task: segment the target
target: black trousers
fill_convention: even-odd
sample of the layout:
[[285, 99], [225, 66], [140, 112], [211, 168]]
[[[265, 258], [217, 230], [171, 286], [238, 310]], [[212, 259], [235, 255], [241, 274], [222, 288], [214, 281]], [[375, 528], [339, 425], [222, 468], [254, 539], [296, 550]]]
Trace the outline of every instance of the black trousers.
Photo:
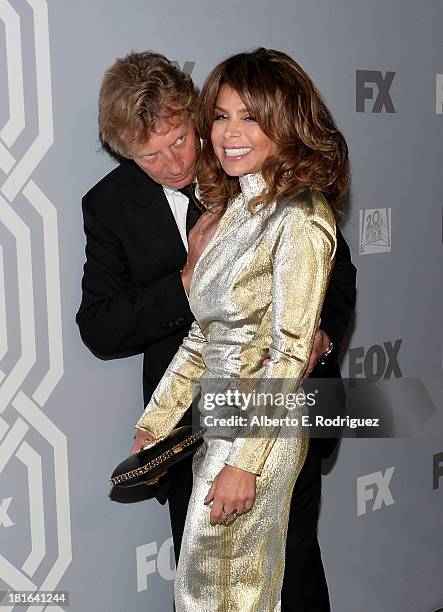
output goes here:
[[173, 539], [176, 564], [178, 564], [181, 544], [188, 505], [191, 494], [193, 481], [192, 474], [192, 456], [180, 462], [170, 473], [170, 483], [168, 495], [169, 510]]
[[[286, 560], [284, 580], [282, 590], [282, 612], [330, 612], [328, 592], [317, 535], [317, 526], [321, 487], [321, 458], [310, 448], [304, 465], [294, 488], [290, 511], [286, 551]], [[192, 488], [192, 459], [186, 459], [170, 474], [171, 480], [168, 497], [176, 563], [178, 560], [186, 515]]]
[[295, 485], [292, 498], [289, 518], [284, 579], [282, 589], [282, 612], [330, 612], [329, 595], [322, 562], [320, 549], [317, 536], [317, 529], [319, 506], [321, 494], [321, 459], [310, 446], [305, 463]]

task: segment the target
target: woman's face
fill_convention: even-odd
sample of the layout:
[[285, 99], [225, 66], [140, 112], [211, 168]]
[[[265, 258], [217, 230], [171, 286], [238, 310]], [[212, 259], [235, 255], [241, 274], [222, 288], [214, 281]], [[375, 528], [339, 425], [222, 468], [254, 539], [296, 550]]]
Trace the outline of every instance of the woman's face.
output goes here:
[[220, 87], [217, 98], [211, 134], [211, 139], [214, 150], [225, 172], [231, 176], [239, 176], [261, 170], [267, 158], [277, 153], [278, 147], [261, 129], [254, 118], [250, 115], [238, 94], [228, 85], [224, 84]]

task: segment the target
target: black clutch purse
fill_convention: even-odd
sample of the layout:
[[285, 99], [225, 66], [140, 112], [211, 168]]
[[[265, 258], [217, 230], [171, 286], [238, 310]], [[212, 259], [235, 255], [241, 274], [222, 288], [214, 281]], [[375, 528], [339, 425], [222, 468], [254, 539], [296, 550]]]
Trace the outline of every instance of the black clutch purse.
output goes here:
[[131, 455], [118, 465], [113, 472], [109, 483], [115, 487], [133, 487], [141, 484], [148, 480], [154, 479], [177, 463], [195, 452], [198, 447], [203, 443], [204, 428], [194, 433], [191, 426], [183, 426], [173, 430], [169, 436], [154, 446], [137, 452]]

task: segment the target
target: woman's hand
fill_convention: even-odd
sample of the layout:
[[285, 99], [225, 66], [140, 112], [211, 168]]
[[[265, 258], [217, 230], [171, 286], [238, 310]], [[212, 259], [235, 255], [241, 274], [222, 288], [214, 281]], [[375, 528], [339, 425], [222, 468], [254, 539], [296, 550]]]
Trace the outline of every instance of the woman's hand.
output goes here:
[[212, 501], [212, 506], [210, 516], [210, 521], [212, 525], [219, 524], [223, 524], [226, 517], [235, 511], [239, 515], [252, 509], [255, 500], [256, 492], [256, 475], [252, 473], [230, 465], [226, 465], [215, 478], [204, 501], [207, 506]]
[[151, 442], [155, 442], [155, 438], [148, 432], [143, 430], [137, 429], [135, 438], [134, 443], [131, 450], [131, 455], [141, 450], [145, 447]]
[[[155, 438], [151, 434], [146, 431], [138, 429], [136, 434], [135, 439], [133, 446], [131, 450], [131, 455], [141, 450], [146, 447], [149, 443], [155, 442]], [[166, 474], [167, 470], [155, 478], [144, 482], [148, 485], [156, 484], [160, 478]]]

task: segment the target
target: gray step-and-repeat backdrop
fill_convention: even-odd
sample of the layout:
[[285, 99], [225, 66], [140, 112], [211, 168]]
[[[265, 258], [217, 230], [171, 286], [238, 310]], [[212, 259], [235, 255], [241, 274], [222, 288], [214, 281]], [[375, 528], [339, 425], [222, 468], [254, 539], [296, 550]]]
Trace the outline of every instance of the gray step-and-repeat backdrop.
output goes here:
[[[82, 612], [171, 611], [174, 568], [168, 510], [153, 501], [127, 506], [109, 502], [107, 480], [114, 465], [130, 451], [134, 424], [142, 409], [141, 357], [101, 362], [81, 344], [74, 317], [79, 304], [84, 245], [80, 204], [82, 195], [116, 164], [99, 146], [97, 126], [97, 93], [104, 69], [130, 50], [156, 49], [175, 61], [200, 84], [214, 65], [228, 54], [258, 46], [278, 48], [294, 56], [318, 84], [349, 143], [354, 178], [344, 230], [358, 270], [358, 305], [343, 360], [343, 376], [378, 381], [372, 393], [393, 411], [405, 409], [416, 435], [400, 439], [344, 439], [336, 455], [324, 465], [324, 484], [319, 531], [334, 612], [433, 612], [443, 606], [443, 545], [442, 324], [442, 265], [443, 5], [441, 0], [275, 0], [212, 1], [96, 0], [0, 0], [0, 544], [0, 590], [67, 590], [71, 600], [48, 609]], [[11, 602], [1, 610], [20, 609]], [[29, 609], [44, 610], [42, 603]]]

